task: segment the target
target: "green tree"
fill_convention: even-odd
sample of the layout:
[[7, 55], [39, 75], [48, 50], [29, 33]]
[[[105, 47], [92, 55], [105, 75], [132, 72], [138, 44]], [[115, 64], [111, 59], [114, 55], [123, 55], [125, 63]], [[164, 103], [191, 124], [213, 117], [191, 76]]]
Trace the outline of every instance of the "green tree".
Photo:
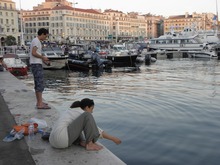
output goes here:
[[16, 38], [13, 36], [10, 35], [6, 37], [5, 42], [5, 43], [7, 46], [16, 45]]

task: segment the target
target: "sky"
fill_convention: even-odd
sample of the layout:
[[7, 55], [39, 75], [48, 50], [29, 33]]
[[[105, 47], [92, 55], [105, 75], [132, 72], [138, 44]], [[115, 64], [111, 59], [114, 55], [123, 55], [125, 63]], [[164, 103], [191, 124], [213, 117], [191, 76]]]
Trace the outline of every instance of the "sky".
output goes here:
[[[220, 6], [220, 0], [67, 0], [74, 3], [76, 8], [91, 9], [102, 9], [103, 12], [106, 9], [110, 9], [117, 10], [121, 11], [125, 13], [135, 11], [133, 12], [137, 12], [140, 14], [145, 14], [150, 13], [156, 15], [170, 16], [175, 15], [184, 15], [187, 11], [190, 15], [194, 12], [201, 13], [208, 13], [210, 12], [216, 14], [216, 3], [217, 1], [217, 6]], [[45, 2], [45, 0], [13, 0], [16, 4], [16, 8], [20, 10], [20, 3], [18, 2], [21, 2], [21, 9], [27, 9], [32, 10], [33, 6], [37, 6], [37, 4], [42, 4], [40, 3]], [[218, 9], [219, 11], [219, 7], [217, 7]]]

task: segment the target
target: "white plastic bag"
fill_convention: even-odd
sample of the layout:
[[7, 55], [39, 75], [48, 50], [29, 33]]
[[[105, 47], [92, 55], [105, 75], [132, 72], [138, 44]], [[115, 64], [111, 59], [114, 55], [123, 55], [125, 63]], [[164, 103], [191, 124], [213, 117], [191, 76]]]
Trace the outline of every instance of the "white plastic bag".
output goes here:
[[21, 140], [24, 136], [23, 132], [24, 134], [24, 129], [22, 129], [18, 132], [16, 132], [13, 128], [10, 133], [2, 140], [5, 142], [11, 142], [15, 140], [16, 139], [20, 140], [20, 138]]
[[42, 119], [35, 118], [31, 118], [29, 121], [29, 123], [37, 123], [38, 125], [39, 130], [40, 129], [45, 128], [48, 126], [46, 121]]

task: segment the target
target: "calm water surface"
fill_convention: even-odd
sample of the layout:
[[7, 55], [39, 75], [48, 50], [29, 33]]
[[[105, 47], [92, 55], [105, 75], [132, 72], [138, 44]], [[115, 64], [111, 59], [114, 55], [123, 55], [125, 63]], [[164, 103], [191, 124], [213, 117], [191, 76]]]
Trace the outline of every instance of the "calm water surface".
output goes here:
[[[127, 164], [132, 165], [219, 165], [220, 161], [220, 110], [219, 106], [220, 98], [220, 61], [216, 60], [197, 60], [188, 58], [182, 59], [178, 58], [170, 60], [157, 60], [157, 62], [149, 66], [142, 64], [138, 70], [132, 71], [127, 68], [114, 68], [111, 73], [99, 73], [98, 75], [93, 73], [85, 73], [61, 70], [57, 71], [45, 71], [47, 88], [43, 95], [46, 100], [61, 112], [68, 109], [72, 102], [86, 97], [94, 99], [95, 105], [94, 115], [99, 126], [110, 134], [118, 136], [124, 142], [120, 145], [116, 145], [109, 141], [103, 139], [99, 141]], [[34, 82], [31, 77], [25, 83], [30, 84]]]

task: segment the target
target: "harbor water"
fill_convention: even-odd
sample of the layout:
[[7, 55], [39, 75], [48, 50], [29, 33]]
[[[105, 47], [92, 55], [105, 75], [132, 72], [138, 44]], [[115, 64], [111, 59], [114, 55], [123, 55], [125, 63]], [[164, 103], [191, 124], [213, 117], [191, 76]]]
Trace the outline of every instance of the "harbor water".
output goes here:
[[[101, 72], [97, 73], [89, 72], [81, 72], [65, 70], [45, 70], [45, 76], [46, 88], [43, 94], [44, 99], [55, 107], [61, 113], [68, 109], [72, 102], [84, 98], [89, 98], [94, 99], [95, 103], [94, 116], [99, 127], [109, 133], [118, 137], [122, 140], [122, 144], [117, 145], [107, 140], [98, 140], [118, 157], [128, 165], [219, 165], [220, 159], [220, 110], [219, 106], [220, 98], [220, 61], [215, 59], [206, 60], [187, 58], [170, 59], [158, 60], [149, 66], [144, 64], [140, 65], [139, 69], [125, 68], [113, 68], [111, 72]], [[33, 79], [30, 72], [28, 79], [21, 79], [28, 85], [33, 87]]]

